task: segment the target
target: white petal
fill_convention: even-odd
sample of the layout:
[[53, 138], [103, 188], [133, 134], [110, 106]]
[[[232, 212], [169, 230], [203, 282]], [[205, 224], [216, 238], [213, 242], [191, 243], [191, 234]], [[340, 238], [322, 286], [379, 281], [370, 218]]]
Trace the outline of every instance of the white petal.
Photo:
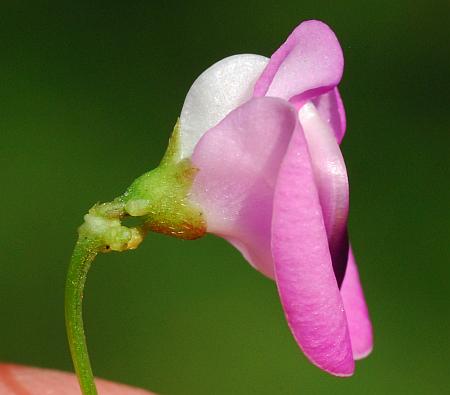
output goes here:
[[242, 54], [228, 57], [216, 63], [202, 73], [192, 85], [185, 99], [180, 118], [180, 159], [190, 157], [197, 143], [204, 133], [217, 124], [229, 113], [252, 97], [254, 84], [268, 63], [269, 59], [262, 56], [250, 54]]

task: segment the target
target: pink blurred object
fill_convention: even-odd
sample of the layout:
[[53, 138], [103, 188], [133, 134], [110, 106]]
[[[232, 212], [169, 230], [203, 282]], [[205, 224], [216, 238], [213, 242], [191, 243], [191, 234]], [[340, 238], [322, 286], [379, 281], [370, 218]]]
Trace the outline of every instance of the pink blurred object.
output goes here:
[[[8, 364], [0, 364], [0, 394], [5, 395], [80, 395], [80, 388], [75, 374], [52, 370]], [[100, 395], [155, 395], [147, 391], [100, 379], [96, 379], [96, 384]]]

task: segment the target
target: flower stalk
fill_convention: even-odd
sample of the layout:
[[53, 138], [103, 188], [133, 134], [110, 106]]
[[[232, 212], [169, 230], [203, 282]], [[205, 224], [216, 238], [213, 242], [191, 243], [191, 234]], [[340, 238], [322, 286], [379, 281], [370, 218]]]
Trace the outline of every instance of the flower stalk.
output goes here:
[[80, 238], [77, 242], [73, 252], [67, 276], [65, 292], [65, 314], [67, 335], [71, 354], [74, 366], [79, 382], [82, 391], [84, 395], [96, 395], [97, 393], [88, 353], [83, 323], [82, 310], [83, 292], [88, 272], [90, 267], [98, 252], [98, 246], [92, 240]]
[[[206, 228], [202, 212], [188, 200], [188, 194], [196, 173], [189, 160], [177, 160], [177, 128], [176, 126], [166, 153], [159, 167], [137, 178], [123, 195], [110, 202], [94, 205], [84, 217], [84, 222], [78, 229], [79, 237], [73, 252], [67, 276], [65, 292], [65, 316], [67, 333], [72, 359], [83, 395], [97, 395], [86, 342], [82, 313], [83, 292], [90, 267], [98, 253], [115, 251], [119, 252], [136, 249], [150, 230], [179, 238], [193, 240], [205, 234]], [[123, 221], [131, 216], [140, 219], [141, 225], [132, 227], [126, 226]]]

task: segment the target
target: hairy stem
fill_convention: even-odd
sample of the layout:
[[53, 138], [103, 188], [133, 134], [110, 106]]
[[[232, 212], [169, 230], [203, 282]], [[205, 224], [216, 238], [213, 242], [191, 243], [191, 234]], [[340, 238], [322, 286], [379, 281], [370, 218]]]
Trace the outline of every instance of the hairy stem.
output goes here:
[[85, 284], [88, 271], [98, 252], [98, 244], [90, 239], [84, 237], [80, 237], [75, 246], [72, 256], [67, 276], [65, 292], [65, 314], [66, 326], [70, 349], [74, 366], [83, 395], [97, 395], [97, 390], [95, 384], [88, 353], [83, 324], [82, 311], [83, 291]]

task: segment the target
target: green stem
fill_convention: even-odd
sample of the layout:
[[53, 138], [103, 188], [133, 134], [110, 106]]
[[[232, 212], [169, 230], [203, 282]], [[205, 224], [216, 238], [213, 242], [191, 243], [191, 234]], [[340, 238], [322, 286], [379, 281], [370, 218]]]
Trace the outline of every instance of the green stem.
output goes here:
[[80, 237], [75, 246], [72, 256], [67, 277], [65, 292], [65, 314], [66, 326], [70, 349], [74, 366], [83, 395], [97, 395], [97, 390], [95, 384], [88, 353], [83, 324], [82, 311], [83, 291], [85, 284], [88, 271], [92, 263], [98, 252], [98, 244], [88, 238]]
[[[136, 179], [123, 195], [110, 202], [95, 204], [84, 217], [84, 223], [78, 228], [79, 238], [74, 249], [67, 276], [65, 294], [65, 315], [68, 340], [74, 366], [83, 395], [98, 395], [90, 363], [83, 324], [82, 311], [83, 292], [88, 271], [98, 252], [123, 251], [136, 249], [148, 231], [155, 231], [183, 239], [195, 239], [204, 235], [207, 230], [202, 211], [189, 201], [189, 193], [197, 171], [188, 159], [180, 160], [177, 126], [166, 155], [160, 166]], [[129, 228], [121, 222], [128, 217], [140, 217], [142, 225]]]

